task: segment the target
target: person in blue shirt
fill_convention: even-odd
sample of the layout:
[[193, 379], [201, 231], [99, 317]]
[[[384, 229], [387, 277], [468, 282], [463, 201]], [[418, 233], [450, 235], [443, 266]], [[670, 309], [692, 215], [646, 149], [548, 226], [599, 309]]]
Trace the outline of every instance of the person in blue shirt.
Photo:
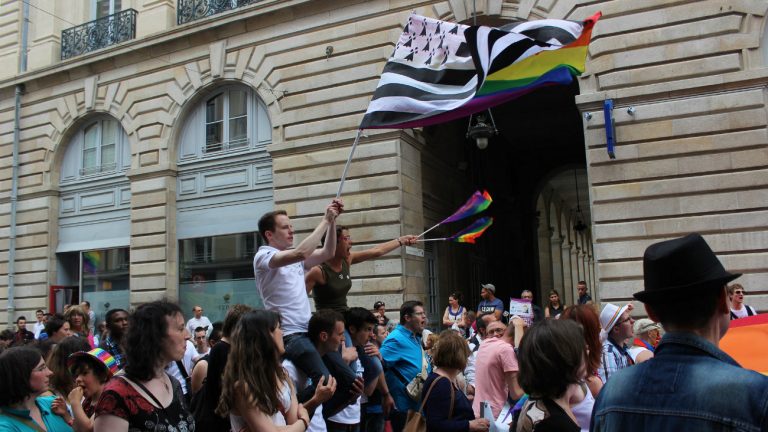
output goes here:
[[0, 418], [0, 430], [4, 431], [33, 432], [44, 430], [51, 432], [72, 432], [71, 427], [63, 418], [53, 413], [51, 407], [55, 397], [51, 396], [40, 397], [44, 392], [48, 391], [49, 377], [53, 374], [47, 367], [39, 351], [31, 347], [22, 346], [6, 349], [0, 356]]
[[494, 314], [497, 320], [501, 320], [504, 309], [504, 305], [502, 301], [495, 297], [496, 287], [492, 284], [481, 284], [481, 291], [480, 295], [483, 300], [479, 303], [477, 311], [477, 317], [478, 319], [484, 315], [489, 314]]
[[398, 432], [402, 430], [405, 424], [408, 410], [417, 410], [419, 404], [409, 396], [406, 390], [407, 384], [422, 372], [423, 365], [426, 364], [426, 373], [422, 376], [425, 380], [432, 367], [426, 363], [420, 337], [426, 323], [426, 318], [422, 301], [407, 301], [400, 307], [400, 323], [383, 342], [380, 351], [384, 363], [386, 383], [394, 400], [395, 407], [389, 414], [393, 432]]
[[634, 297], [644, 303], [649, 318], [662, 324], [666, 332], [650, 360], [619, 371], [608, 381], [599, 394], [592, 413], [591, 431], [620, 431], [624, 432], [647, 431], [768, 431], [768, 377], [757, 372], [744, 369], [732, 358], [719, 348], [719, 341], [728, 331], [730, 310], [727, 283], [741, 275], [727, 272], [704, 239], [698, 233], [683, 237], [653, 244], [646, 249], [643, 260], [645, 290], [635, 293]]

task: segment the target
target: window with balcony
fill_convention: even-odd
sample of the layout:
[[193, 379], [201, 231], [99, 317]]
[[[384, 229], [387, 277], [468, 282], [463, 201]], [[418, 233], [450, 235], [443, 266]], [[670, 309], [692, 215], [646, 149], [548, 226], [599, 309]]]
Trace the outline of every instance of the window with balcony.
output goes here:
[[93, 9], [97, 18], [87, 23], [63, 30], [61, 36], [61, 59], [64, 60], [124, 42], [135, 38], [137, 11], [133, 9], [120, 10], [120, 0], [97, 1]]
[[178, 0], [177, 7], [177, 24], [180, 25], [193, 21], [232, 10], [263, 1], [264, 0]]
[[220, 88], [204, 96], [202, 100], [188, 116], [183, 128], [178, 158], [183, 161], [229, 154], [264, 148], [271, 139], [271, 127], [266, 107], [253, 90], [244, 86], [237, 85]]

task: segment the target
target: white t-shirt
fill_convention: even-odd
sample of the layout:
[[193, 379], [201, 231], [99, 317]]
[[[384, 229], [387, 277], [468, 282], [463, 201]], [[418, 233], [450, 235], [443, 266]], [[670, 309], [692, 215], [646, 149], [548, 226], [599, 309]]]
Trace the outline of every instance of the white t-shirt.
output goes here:
[[752, 313], [752, 315], [756, 315], [754, 309], [747, 305], [743, 305], [743, 307], [739, 310], [738, 310], [731, 308], [731, 312], [738, 318], [743, 318], [749, 316], [748, 311], [748, 309], [750, 309]]
[[628, 348], [628, 352], [630, 356], [635, 364], [637, 361], [637, 357], [641, 352], [646, 351], [651, 351], [646, 348], [641, 346], [632, 346]]
[[273, 269], [269, 268], [269, 263], [273, 257], [279, 250], [270, 246], [261, 246], [255, 256], [253, 265], [255, 277], [258, 289], [266, 309], [281, 313], [281, 327], [284, 336], [296, 333], [308, 332], [308, 323], [311, 317], [311, 310], [304, 280], [305, 270], [303, 261]]
[[[361, 417], [361, 397], [356, 399], [355, 403], [349, 405], [336, 414], [329, 418], [329, 420], [338, 423], [350, 425], [360, 423]], [[359, 359], [355, 361], [354, 366], [358, 377], [362, 377], [364, 370]]]
[[40, 322], [35, 322], [34, 326], [33, 327], [33, 331], [35, 339], [38, 339], [41, 332], [44, 330], [45, 324]]
[[209, 319], [205, 316], [201, 316], [200, 320], [194, 317], [190, 319], [187, 323], [187, 328], [190, 334], [190, 336], [194, 337], [195, 329], [199, 327], [206, 327], [207, 325], [206, 337], [209, 337], [212, 331], [212, 324]]
[[[192, 368], [192, 357], [198, 353], [194, 345], [191, 341], [187, 340], [185, 353], [181, 361], [187, 372], [187, 376], [190, 376]], [[185, 380], [175, 361], [171, 361], [166, 367], [166, 371], [180, 383], [184, 394], [188, 393]]]
[[[286, 359], [281, 363], [294, 383], [296, 390], [305, 388], [309, 386], [309, 381], [304, 373], [296, 368], [294, 364], [289, 360]], [[322, 412], [322, 405], [319, 405], [316, 409], [310, 421], [307, 431], [310, 432], [326, 432], [327, 430], [326, 424]]]

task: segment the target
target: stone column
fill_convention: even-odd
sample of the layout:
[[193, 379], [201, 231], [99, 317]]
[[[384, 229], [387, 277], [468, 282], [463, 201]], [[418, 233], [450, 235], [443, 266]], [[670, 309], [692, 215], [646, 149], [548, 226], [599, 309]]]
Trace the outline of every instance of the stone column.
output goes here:
[[176, 208], [176, 171], [160, 170], [130, 176], [131, 182], [131, 195], [130, 284], [131, 290], [129, 302], [133, 305], [166, 297], [171, 300], [178, 300], [178, 278], [177, 245], [175, 228]]
[[568, 241], [566, 237], [561, 244], [562, 267], [563, 273], [563, 285], [570, 284], [572, 280], [571, 250], [572, 246]]
[[552, 236], [550, 239], [550, 255], [552, 262], [552, 276], [554, 287], [561, 287], [564, 291], [566, 288], [563, 277], [563, 259], [561, 250], [563, 239], [559, 237], [557, 230], [551, 230]]

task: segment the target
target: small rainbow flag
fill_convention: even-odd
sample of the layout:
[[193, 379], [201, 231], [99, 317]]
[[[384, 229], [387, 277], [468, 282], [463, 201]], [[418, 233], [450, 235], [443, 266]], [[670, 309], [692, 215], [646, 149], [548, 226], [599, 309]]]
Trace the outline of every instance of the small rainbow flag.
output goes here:
[[440, 222], [440, 224], [457, 221], [479, 213], [487, 209], [493, 201], [490, 195], [487, 191], [479, 192], [481, 191], [476, 191], [468, 200], [465, 204], [460, 207], [455, 213]]
[[731, 321], [729, 329], [725, 336], [720, 341], [720, 349], [724, 351], [736, 360], [742, 367], [756, 371], [768, 376], [768, 314], [760, 314]]
[[83, 265], [83, 269], [86, 273], [95, 274], [99, 268], [101, 261], [101, 251], [95, 250], [95, 251], [82, 252]]
[[447, 240], [462, 243], [470, 243], [474, 244], [476, 239], [480, 237], [488, 227], [492, 225], [493, 221], [493, 217], [484, 217], [477, 220], [472, 224], [463, 230], [445, 239]]

